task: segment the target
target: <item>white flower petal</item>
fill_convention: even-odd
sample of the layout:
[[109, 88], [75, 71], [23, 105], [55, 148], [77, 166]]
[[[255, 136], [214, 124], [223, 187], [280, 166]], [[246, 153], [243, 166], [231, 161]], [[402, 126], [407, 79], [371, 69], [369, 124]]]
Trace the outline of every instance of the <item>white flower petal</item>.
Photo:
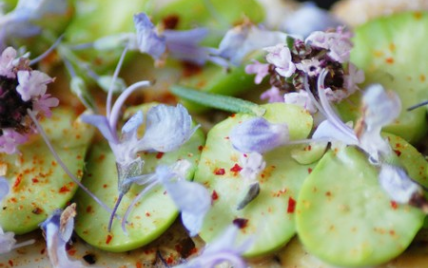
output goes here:
[[137, 34], [137, 41], [140, 52], [146, 53], [150, 55], [155, 59], [159, 59], [166, 50], [165, 38], [157, 34], [155, 27], [150, 20], [147, 15], [143, 13], [138, 14], [134, 15], [134, 22]]
[[244, 155], [240, 155], [240, 162], [242, 169], [239, 174], [244, 178], [249, 180], [250, 181], [254, 181], [256, 178], [260, 173], [260, 172], [264, 170], [266, 166], [266, 162], [264, 161], [263, 157], [260, 153], [254, 152]]
[[122, 133], [131, 134], [136, 132], [140, 125], [141, 127], [142, 123], [143, 125], [144, 119], [142, 111], [139, 111], [133, 115], [125, 124], [122, 128]]
[[53, 81], [49, 76], [42, 72], [36, 70], [34, 71], [18, 71], [17, 76], [19, 84], [16, 89], [18, 93], [20, 93], [21, 97], [23, 101], [28, 101], [35, 97], [43, 96], [46, 92], [47, 88], [47, 84]]
[[395, 201], [399, 203], [406, 204], [411, 200], [412, 196], [420, 191], [419, 185], [418, 185], [410, 179], [404, 170], [396, 166], [391, 165], [387, 164], [383, 164], [380, 171], [379, 176], [379, 181], [381, 186], [393, 201]]
[[289, 141], [289, 135], [288, 126], [285, 124], [273, 124], [261, 117], [257, 117], [245, 121], [233, 128], [229, 136], [233, 146], [237, 150], [243, 153], [247, 153], [254, 152], [263, 153], [273, 149]]
[[10, 190], [10, 186], [8, 180], [3, 177], [0, 177], [0, 201], [8, 194]]
[[175, 107], [160, 104], [150, 109], [147, 114], [147, 122], [146, 131], [143, 138], [140, 140], [136, 149], [139, 151], [154, 150], [161, 152], [168, 152], [176, 150], [190, 138], [196, 130], [197, 127], [192, 128], [192, 119], [185, 108], [179, 104]]
[[118, 141], [116, 135], [114, 132], [116, 130], [112, 130], [109, 123], [108, 119], [104, 116], [98, 115], [92, 115], [84, 114], [79, 118], [84, 122], [90, 124], [98, 128], [102, 135], [110, 142], [117, 145]]

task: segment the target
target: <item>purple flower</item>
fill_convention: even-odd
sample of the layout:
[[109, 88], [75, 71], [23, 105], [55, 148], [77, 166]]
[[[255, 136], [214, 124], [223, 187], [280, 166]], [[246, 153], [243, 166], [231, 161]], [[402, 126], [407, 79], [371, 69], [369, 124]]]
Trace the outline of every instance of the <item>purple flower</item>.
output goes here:
[[243, 268], [247, 267], [247, 266], [241, 256], [250, 246], [252, 242], [251, 240], [247, 240], [240, 245], [236, 245], [237, 237], [239, 230], [236, 226], [232, 225], [225, 230], [225, 232], [218, 237], [213, 241], [206, 246], [200, 255], [192, 259], [185, 263], [175, 266], [178, 268], [201, 268], [199, 267], [213, 268], [222, 263], [227, 263], [231, 265], [235, 268]]
[[150, 55], [157, 60], [162, 56], [166, 49], [166, 44], [165, 37], [159, 36], [155, 28], [155, 27], [146, 14], [142, 13], [134, 15], [134, 22], [136, 30], [136, 36], [137, 40], [138, 48], [141, 52], [146, 53]]
[[12, 79], [16, 77], [16, 73], [13, 70], [14, 66], [14, 62], [16, 58], [17, 54], [16, 50], [11, 47], [7, 47], [3, 52], [0, 58], [0, 76], [4, 76]]
[[233, 147], [240, 152], [247, 153], [256, 152], [262, 154], [288, 142], [289, 138], [288, 126], [285, 124], [273, 124], [261, 117], [258, 117], [250, 119], [244, 121], [233, 128], [229, 136]]
[[0, 153], [13, 154], [17, 153], [18, 151], [18, 146], [25, 143], [28, 139], [28, 134], [21, 134], [13, 130], [14, 129], [2, 129], [2, 134], [0, 137]]
[[352, 44], [350, 40], [351, 36], [349, 32], [345, 32], [342, 28], [339, 27], [336, 32], [328, 32], [318, 31], [314, 32], [306, 38], [305, 42], [313, 46], [326, 49], [329, 51], [328, 54], [332, 59], [340, 63], [349, 62], [350, 51], [352, 47]]
[[302, 71], [311, 77], [313, 77], [318, 76], [322, 68], [319, 60], [315, 58], [312, 58], [307, 60], [303, 60], [299, 63], [295, 65], [297, 69]]
[[125, 226], [126, 220], [132, 209], [135, 205], [150, 189], [159, 184], [163, 186], [180, 211], [183, 224], [189, 232], [190, 236], [194, 236], [198, 233], [202, 226], [203, 220], [211, 205], [211, 197], [207, 189], [202, 185], [195, 182], [191, 182], [184, 179], [185, 175], [191, 164], [185, 160], [180, 160], [172, 168], [164, 165], [160, 165], [156, 167], [155, 173], [151, 174], [147, 174], [128, 179], [126, 183], [136, 183], [142, 185], [146, 185], [145, 189], [136, 197], [128, 208], [122, 222], [122, 227], [125, 231]]
[[44, 73], [36, 70], [34, 71], [18, 71], [17, 76], [19, 84], [16, 89], [20, 94], [23, 101], [28, 101], [35, 97], [42, 96], [46, 93], [47, 89], [47, 84], [51, 83], [54, 80]]
[[345, 81], [344, 82], [344, 87], [347, 91], [349, 96], [355, 92], [355, 91], [359, 89], [360, 88], [356, 85], [362, 83], [365, 81], [365, 75], [363, 71], [362, 70], [358, 70], [354, 64], [350, 63], [348, 65], [348, 74], [344, 76]]
[[215, 55], [229, 61], [235, 65], [240, 65], [245, 57], [250, 53], [260, 49], [284, 42], [286, 38], [286, 34], [282, 33], [283, 32], [270, 31], [248, 24], [244, 24], [231, 29], [224, 36], [219, 46], [218, 50], [214, 51]]
[[74, 218], [76, 214], [75, 207], [75, 203], [69, 206], [62, 212], [59, 210], [55, 211], [50, 217], [41, 224], [41, 228], [42, 228], [44, 232], [47, 245], [47, 252], [51, 263], [54, 268], [78, 268], [89, 267], [84, 265], [78, 260], [70, 260], [67, 253], [67, 243], [70, 239], [73, 232], [74, 224]]
[[258, 60], [252, 60], [253, 63], [246, 66], [245, 70], [247, 74], [256, 74], [255, 81], [256, 84], [260, 84], [265, 76], [267, 76], [269, 72], [269, 64], [263, 64], [257, 61]]
[[287, 78], [292, 76], [294, 73], [296, 69], [296, 67], [292, 60], [290, 49], [283, 43], [281, 43], [274, 46], [265, 48], [265, 49], [268, 53], [266, 57], [267, 62], [274, 65], [276, 72], [282, 76]]
[[267, 99], [269, 103], [280, 102], [284, 102], [284, 94], [280, 92], [280, 90], [274, 86], [272, 86], [272, 87], [263, 93], [261, 94], [260, 99], [264, 100]]

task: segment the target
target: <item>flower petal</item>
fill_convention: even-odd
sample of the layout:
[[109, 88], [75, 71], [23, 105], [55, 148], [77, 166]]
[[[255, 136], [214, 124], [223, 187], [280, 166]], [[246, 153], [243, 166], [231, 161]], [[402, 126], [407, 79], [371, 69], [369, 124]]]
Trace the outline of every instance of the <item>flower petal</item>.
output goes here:
[[275, 67], [276, 72], [280, 75], [286, 77], [291, 77], [294, 73], [296, 69], [296, 67], [292, 60], [291, 53], [290, 49], [283, 43], [281, 43], [274, 46], [268, 47], [264, 49], [268, 52], [268, 53], [266, 57], [267, 62], [274, 65]]
[[240, 155], [240, 162], [242, 169], [239, 174], [243, 177], [251, 181], [255, 180], [259, 173], [266, 167], [266, 163], [263, 158], [263, 157], [260, 153], [256, 152], [252, 152], [244, 155]]
[[407, 173], [403, 169], [396, 166], [391, 165], [387, 164], [383, 164], [380, 171], [379, 176], [379, 181], [381, 186], [393, 201], [404, 204], [408, 204], [414, 194], [419, 193], [420, 189], [419, 185], [414, 182], [408, 177]]
[[110, 142], [114, 144], [118, 144], [118, 140], [114, 130], [111, 129], [108, 119], [104, 116], [98, 115], [94, 115], [84, 114], [80, 116], [80, 119], [84, 122], [92, 125], [98, 128], [102, 135]]
[[233, 146], [237, 150], [243, 153], [249, 153], [254, 152], [263, 153], [273, 149], [289, 141], [289, 135], [288, 126], [285, 124], [273, 124], [261, 117], [257, 117], [245, 121], [233, 128], [229, 136]]
[[136, 29], [138, 47], [141, 52], [146, 53], [150, 55], [155, 59], [159, 59], [166, 50], [166, 46], [165, 37], [159, 36], [156, 32], [155, 27], [146, 14], [142, 13], [134, 15], [134, 22]]
[[10, 190], [10, 186], [7, 179], [3, 177], [0, 177], [0, 201], [8, 194]]
[[301, 90], [297, 92], [292, 92], [284, 94], [284, 103], [297, 105], [303, 108], [313, 114], [317, 112], [317, 109], [306, 91], [302, 90]]
[[122, 133], [130, 134], [131, 133], [135, 133], [139, 127], [140, 126], [143, 124], [144, 120], [143, 114], [142, 111], [139, 111], [131, 117], [125, 124], [122, 128]]
[[175, 107], [161, 104], [150, 109], [147, 114], [147, 122], [146, 131], [143, 137], [138, 144], [136, 150], [140, 151], [151, 150], [155, 150], [161, 152], [168, 152], [176, 150], [190, 138], [196, 130], [197, 127], [192, 128], [192, 118], [184, 107], [179, 104]]
[[253, 63], [246, 66], [245, 71], [248, 74], [256, 74], [255, 81], [256, 84], [260, 84], [265, 76], [268, 75], [269, 68], [269, 64], [263, 64], [257, 61], [258, 60], [253, 60]]
[[25, 143], [28, 139], [28, 134], [24, 135], [21, 134], [11, 129], [2, 129], [3, 133], [4, 134], [0, 136], [0, 153], [3, 152], [7, 154], [14, 154], [18, 152], [18, 148], [17, 147], [21, 144]]
[[34, 71], [18, 71], [17, 75], [19, 84], [16, 89], [18, 93], [20, 93], [21, 97], [23, 101], [28, 101], [34, 97], [43, 96], [46, 92], [47, 88], [47, 84], [53, 81], [49, 76], [42, 72], [36, 70]]
[[15, 78], [16, 74], [13, 70], [14, 66], [13, 63], [17, 55], [17, 53], [15, 49], [11, 47], [7, 47], [2, 53], [2, 54], [0, 58], [0, 75], [9, 78]]
[[195, 28], [195, 29], [184, 31], [166, 30], [162, 33], [166, 41], [166, 46], [171, 56], [177, 59], [193, 62], [200, 65], [204, 64], [209, 57], [208, 49], [203, 47], [199, 46], [199, 44], [208, 34], [208, 30], [205, 28]]
[[280, 90], [276, 87], [272, 86], [272, 87], [261, 94], [260, 99], [264, 100], [267, 99], [269, 103], [280, 102], [284, 102], [284, 94], [280, 92]]

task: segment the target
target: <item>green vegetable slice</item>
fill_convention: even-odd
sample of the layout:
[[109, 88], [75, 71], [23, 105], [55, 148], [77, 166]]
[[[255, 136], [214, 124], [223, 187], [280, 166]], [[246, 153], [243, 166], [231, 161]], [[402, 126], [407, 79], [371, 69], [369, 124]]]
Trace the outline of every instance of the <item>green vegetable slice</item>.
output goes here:
[[[121, 227], [121, 221], [115, 218], [110, 234], [107, 230], [110, 214], [83, 192], [79, 190], [76, 195], [77, 211], [75, 230], [78, 235], [84, 240], [95, 247], [112, 252], [123, 252], [137, 248], [147, 244], [160, 236], [174, 221], [178, 214], [176, 206], [161, 186], [156, 186], [136, 204], [128, 219], [127, 229], [128, 235], [124, 233]], [[114, 155], [107, 143], [102, 142], [95, 145], [91, 151], [88, 160], [87, 172], [82, 182], [97, 196], [110, 207], [112, 208], [118, 196], [117, 179], [117, 174]], [[177, 151], [166, 153], [142, 153], [141, 156], [145, 162], [143, 173], [153, 173], [157, 165], [162, 164], [171, 165], [180, 159], [186, 159], [190, 161], [192, 166], [188, 172], [187, 179], [192, 179], [200, 154], [200, 150], [205, 140], [203, 133], [198, 129], [191, 138]], [[122, 216], [132, 201], [142, 190], [143, 186], [134, 185], [123, 199], [117, 211], [118, 215]], [[134, 111], [141, 109], [145, 113], [152, 105], [143, 105], [129, 110]]]
[[[428, 99], [428, 54], [423, 52], [427, 44], [426, 26], [428, 22], [428, 12], [406, 12], [376, 19], [369, 22], [355, 29], [355, 35], [353, 39], [354, 47], [351, 53], [351, 61], [365, 71], [366, 79], [365, 85], [380, 83], [388, 89], [392, 89], [398, 93], [401, 99], [403, 109], [398, 119], [384, 130], [398, 135], [413, 143], [424, 137], [427, 131], [426, 114], [426, 109], [416, 109], [410, 112], [406, 111], [407, 108]], [[359, 110], [350, 103], [359, 103], [356, 95], [351, 102], [342, 102], [341, 109], [345, 121], [352, 120], [358, 117]]]
[[[23, 234], [37, 229], [39, 224], [45, 220], [54, 210], [64, 207], [68, 201], [72, 198], [78, 187], [66, 174], [55, 160], [41, 136], [35, 135], [32, 140], [18, 148], [23, 155], [14, 155], [0, 154], [0, 165], [3, 176], [10, 180], [11, 192], [0, 203], [0, 224], [5, 231], [11, 231], [17, 234]], [[75, 176], [81, 179], [84, 169], [84, 160], [86, 152], [94, 133], [94, 128], [77, 120], [74, 110], [63, 108], [55, 108], [51, 118], [42, 118], [41, 123], [61, 159]]]
[[[208, 243], [214, 239], [234, 222], [242, 227], [238, 237], [241, 242], [249, 238], [254, 238], [254, 242], [249, 250], [245, 252], [245, 256], [259, 256], [274, 251], [288, 242], [295, 233], [293, 206], [298, 194], [301, 185], [315, 164], [303, 166], [292, 159], [291, 152], [297, 146], [285, 146], [277, 148], [265, 154], [266, 167], [257, 178], [260, 185], [260, 192], [258, 196], [241, 210], [237, 210], [237, 206], [244, 198], [248, 190], [249, 185], [244, 178], [240, 177], [235, 165], [239, 165], [240, 153], [232, 148], [228, 136], [232, 128], [245, 120], [254, 117], [247, 114], [236, 114], [213, 127], [208, 134], [206, 146], [204, 147], [194, 180], [207, 186], [212, 195], [213, 205], [206, 217], [200, 235]], [[273, 123], [287, 123], [290, 131], [291, 140], [304, 139], [310, 133], [313, 121], [311, 115], [299, 107], [280, 103], [260, 106], [267, 109], [264, 118]]]
[[399, 255], [407, 248], [422, 225], [425, 215], [418, 209], [405, 205], [398, 205], [390, 200], [378, 183], [378, 169], [369, 163], [366, 156], [354, 147], [347, 147], [336, 151], [330, 151], [324, 156], [304, 183], [297, 201], [296, 212], [297, 231], [300, 239], [308, 251], [321, 259], [338, 266], [355, 267], [363, 267], [375, 265], [385, 262]]

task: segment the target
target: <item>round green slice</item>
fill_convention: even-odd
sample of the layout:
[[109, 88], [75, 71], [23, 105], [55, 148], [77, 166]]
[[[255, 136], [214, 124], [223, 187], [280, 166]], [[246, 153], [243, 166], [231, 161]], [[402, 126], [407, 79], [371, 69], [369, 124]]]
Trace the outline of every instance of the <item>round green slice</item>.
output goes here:
[[340, 266], [353, 267], [363, 267], [375, 265], [385, 262], [401, 254], [409, 245], [422, 225], [425, 215], [418, 209], [405, 205], [399, 205], [391, 201], [378, 182], [378, 169], [367, 161], [367, 156], [354, 147], [347, 147], [336, 151], [330, 151], [324, 156], [304, 183], [297, 201], [296, 212], [296, 221], [298, 235], [308, 252], [329, 263]]
[[[351, 52], [351, 61], [365, 72], [366, 79], [364, 86], [374, 83], [380, 83], [386, 88], [397, 92], [402, 102], [402, 111], [398, 119], [384, 130], [398, 135], [413, 143], [418, 141], [425, 136], [428, 128], [425, 109], [416, 109], [410, 112], [405, 109], [428, 99], [428, 55], [425, 50], [428, 39], [427, 31], [428, 17], [428, 12], [406, 12], [376, 19], [356, 28], [353, 40], [354, 46]], [[345, 121], [352, 120], [358, 117], [359, 110], [353, 103], [360, 103], [355, 99], [350, 102], [341, 102], [341, 112]], [[358, 98], [356, 93], [354, 98]]]
[[[294, 202], [297, 198], [299, 190], [303, 182], [315, 164], [309, 165], [301, 165], [292, 158], [291, 153], [297, 146], [282, 146], [264, 154], [264, 158], [267, 167], [256, 177], [260, 185], [260, 194], [241, 210], [236, 209], [248, 191], [249, 184], [246, 179], [242, 178], [236, 168], [239, 163], [240, 153], [233, 148], [228, 136], [234, 126], [253, 116], [245, 114], [236, 114], [213, 127], [208, 134], [207, 139], [194, 180], [207, 186], [212, 195], [213, 202], [212, 207], [206, 216], [200, 236], [208, 243], [220, 235], [229, 226], [234, 223], [242, 227], [237, 238], [241, 242], [251, 238], [255, 239], [251, 247], [244, 256], [259, 256], [274, 251], [287, 243], [295, 235], [294, 212]], [[272, 123], [284, 123], [288, 124], [291, 140], [304, 139], [310, 133], [312, 126], [312, 116], [299, 107], [281, 103], [262, 105], [267, 111], [263, 117]]]
[[[83, 192], [79, 190], [76, 195], [77, 211], [75, 230], [78, 235], [84, 240], [95, 247], [112, 252], [122, 252], [131, 250], [147, 244], [160, 236], [174, 221], [178, 215], [178, 211], [174, 203], [162, 187], [158, 185], [142, 198], [133, 209], [128, 219], [127, 230], [128, 234], [124, 233], [121, 227], [121, 219], [114, 219], [111, 232], [107, 232], [110, 213], [99, 206], [96, 202]], [[82, 182], [111, 209], [118, 197], [118, 181], [114, 155], [107, 143], [103, 142], [95, 145], [89, 154], [87, 172]], [[205, 141], [202, 131], [198, 129], [189, 140], [177, 151], [166, 153], [142, 153], [141, 157], [145, 162], [143, 173], [152, 173], [158, 164], [172, 165], [182, 158], [191, 162], [192, 166], [188, 172], [187, 179], [192, 179], [200, 154], [200, 150]], [[143, 190], [144, 186], [133, 185], [129, 191], [124, 197], [117, 211], [118, 215], [123, 216], [126, 210], [134, 198]], [[145, 105], [139, 108], [145, 112], [153, 105]]]
[[[65, 206], [68, 201], [72, 198], [78, 187], [68, 176], [53, 157], [43, 139], [38, 135], [34, 135], [29, 142], [19, 147], [21, 155], [14, 155], [0, 154], [0, 168], [2, 175], [10, 181], [11, 191], [0, 203], [0, 225], [6, 231], [11, 231], [17, 234], [23, 234], [34, 230], [54, 211]], [[44, 118], [41, 123], [56, 151], [69, 170], [79, 178], [83, 177], [84, 167], [84, 160], [86, 152], [94, 133], [94, 128], [76, 119], [76, 115], [72, 109], [54, 108], [52, 118]]]

